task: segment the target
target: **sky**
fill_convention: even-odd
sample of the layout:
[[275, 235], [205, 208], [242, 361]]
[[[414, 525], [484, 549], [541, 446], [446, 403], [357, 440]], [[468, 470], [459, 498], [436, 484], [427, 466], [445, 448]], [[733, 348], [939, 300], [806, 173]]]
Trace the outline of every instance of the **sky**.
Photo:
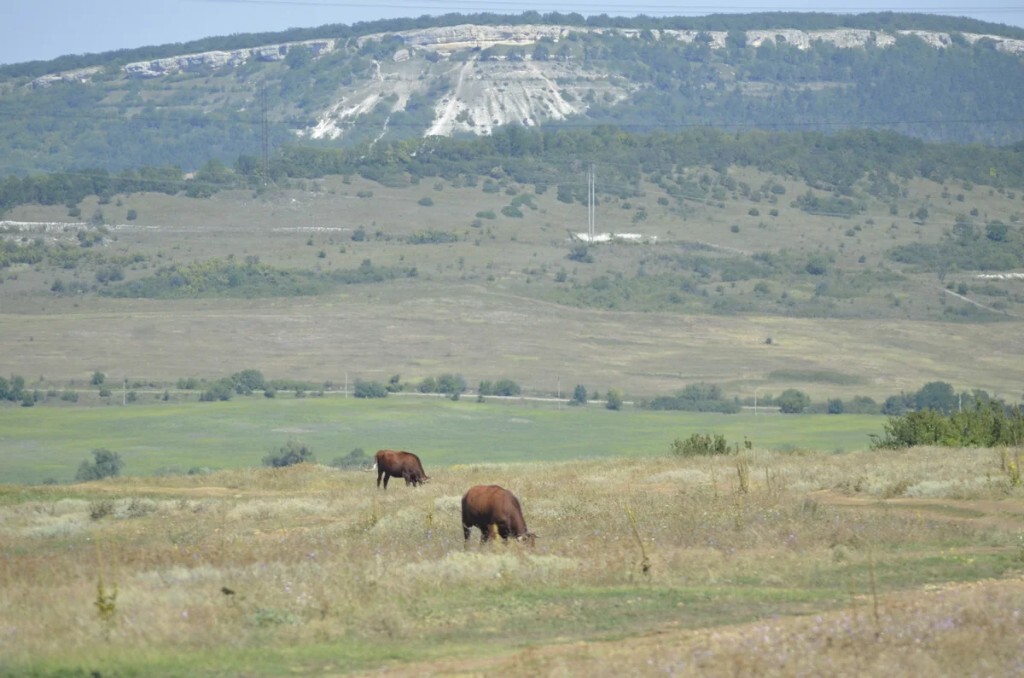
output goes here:
[[68, 54], [81, 54], [188, 41], [213, 36], [313, 27], [328, 24], [351, 24], [379, 19], [455, 13], [491, 12], [501, 14], [517, 14], [527, 11], [634, 16], [699, 16], [715, 13], [744, 13], [764, 11], [854, 13], [882, 11], [915, 12], [967, 17], [1024, 28], [1024, 3], [1007, 0], [981, 0], [979, 7], [971, 6], [967, 0], [896, 0], [896, 4], [882, 0], [781, 0], [781, 5], [762, 0], [729, 0], [727, 5], [672, 2], [665, 0], [638, 0], [632, 3], [607, 0], [543, 2], [508, 0], [23, 0], [0, 0], [0, 64], [49, 59]]

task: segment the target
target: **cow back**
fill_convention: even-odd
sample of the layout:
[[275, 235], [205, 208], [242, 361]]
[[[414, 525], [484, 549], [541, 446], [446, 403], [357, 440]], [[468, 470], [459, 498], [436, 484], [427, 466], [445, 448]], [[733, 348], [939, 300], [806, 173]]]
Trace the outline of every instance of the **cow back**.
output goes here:
[[475, 486], [467, 491], [462, 500], [462, 513], [463, 525], [469, 527], [478, 527], [482, 532], [486, 532], [490, 525], [499, 523], [506, 524], [514, 537], [527, 535], [527, 529], [520, 503], [513, 493], [497, 485]]
[[377, 468], [387, 474], [396, 477], [405, 477], [417, 483], [422, 482], [428, 478], [417, 455], [406, 451], [381, 449], [375, 455]]

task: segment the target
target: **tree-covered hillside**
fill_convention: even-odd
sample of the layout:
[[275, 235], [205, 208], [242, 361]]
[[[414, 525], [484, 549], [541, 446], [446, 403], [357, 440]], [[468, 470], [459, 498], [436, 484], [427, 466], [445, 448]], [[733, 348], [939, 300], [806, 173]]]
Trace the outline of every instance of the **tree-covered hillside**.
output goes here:
[[1006, 148], [977, 145], [930, 144], [891, 132], [854, 130], [828, 135], [817, 132], [729, 132], [703, 128], [645, 134], [627, 134], [612, 125], [584, 129], [527, 130], [512, 125], [488, 137], [473, 138], [383, 141], [350, 149], [313, 148], [287, 144], [269, 158], [266, 178], [258, 158], [243, 154], [229, 167], [214, 159], [189, 176], [172, 167], [109, 172], [103, 169], [7, 177], [0, 182], [0, 213], [23, 204], [76, 204], [87, 196], [156, 192], [204, 197], [226, 188], [258, 187], [268, 181], [284, 186], [291, 180], [319, 178], [330, 175], [358, 175], [386, 185], [404, 187], [434, 176], [453, 181], [498, 175], [542, 190], [556, 189], [560, 201], [584, 203], [586, 188], [575, 177], [586, 163], [600, 163], [603, 175], [598, 193], [621, 197], [635, 195], [642, 180], [653, 180], [678, 200], [711, 198], [706, 186], [675, 183], [673, 177], [686, 168], [708, 166], [725, 175], [730, 167], [747, 167], [801, 181], [829, 195], [801, 196], [796, 201], [803, 211], [849, 217], [858, 214], [858, 195], [889, 203], [902, 195], [898, 180], [962, 181], [1016, 191], [1024, 185], [1024, 143]]
[[[0, 67], [0, 175], [102, 168], [114, 172], [152, 166], [174, 166], [194, 171], [214, 159], [231, 167], [243, 156], [260, 157], [264, 149], [350, 147], [377, 140], [423, 139], [453, 101], [462, 111], [452, 119], [456, 135], [466, 133], [468, 119], [483, 134], [508, 123], [567, 128], [613, 125], [629, 132], [675, 132], [697, 128], [835, 133], [847, 129], [887, 129], [927, 141], [1008, 145], [1024, 140], [1019, 112], [1024, 109], [1024, 57], [999, 41], [1024, 37], [1021, 30], [964, 19], [890, 13], [855, 15], [780, 13], [656, 19], [525, 13], [521, 15], [456, 15], [292, 30], [280, 33], [243, 35]], [[535, 36], [526, 45], [497, 41], [489, 46], [442, 50], [412, 39], [410, 32], [470, 24], [493, 26], [560, 26], [557, 38]], [[180, 71], [162, 64], [142, 75], [124, 66], [201, 52], [249, 49], [272, 44], [287, 45], [268, 57], [203, 62]], [[792, 42], [792, 31], [869, 31], [864, 46], [840, 46], [813, 34], [805, 45]], [[332, 40], [330, 47], [317, 52], [299, 41]], [[535, 71], [542, 73], [535, 84], [521, 80]], [[507, 97], [482, 102], [480, 92]], [[463, 81], [481, 83], [474, 91]]]

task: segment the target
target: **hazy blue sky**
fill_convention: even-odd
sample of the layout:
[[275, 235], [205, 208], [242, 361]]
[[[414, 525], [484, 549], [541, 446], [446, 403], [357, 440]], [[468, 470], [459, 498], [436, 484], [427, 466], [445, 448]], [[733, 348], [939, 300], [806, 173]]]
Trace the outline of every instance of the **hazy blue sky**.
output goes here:
[[1024, 3], [1012, 3], [1007, 0], [981, 0], [980, 6], [972, 8], [966, 0], [899, 0], [896, 5], [876, 0], [856, 0], [852, 3], [833, 0], [783, 0], [781, 5], [762, 0], [732, 0], [726, 5], [680, 3], [661, 0], [639, 0], [635, 4], [605, 0], [552, 2], [534, 2], [467, 0], [291, 0], [0, 0], [0, 64], [52, 58], [59, 56], [186, 41], [215, 35], [282, 30], [293, 27], [311, 27], [331, 23], [349, 24], [383, 18], [412, 17], [430, 14], [489, 12], [515, 14], [529, 10], [618, 15], [695, 16], [713, 13], [740, 13], [766, 11], [809, 11], [852, 13], [879, 11], [916, 12], [969, 17], [992, 22], [1024, 27]]

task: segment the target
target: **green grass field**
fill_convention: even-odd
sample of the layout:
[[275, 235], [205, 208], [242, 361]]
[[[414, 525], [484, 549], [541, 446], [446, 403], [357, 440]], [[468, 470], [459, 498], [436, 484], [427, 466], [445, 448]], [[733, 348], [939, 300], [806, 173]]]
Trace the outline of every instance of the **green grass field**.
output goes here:
[[580, 407], [522, 400], [477, 402], [413, 396], [368, 400], [331, 395], [324, 397], [237, 397], [229, 402], [206, 403], [194, 402], [65, 407], [0, 407], [0, 446], [3, 456], [2, 482], [38, 483], [48, 479], [70, 481], [82, 460], [91, 459], [91, 450], [104, 447], [121, 455], [126, 464], [124, 474], [142, 476], [163, 472], [184, 472], [191, 468], [232, 469], [259, 466], [262, 459], [292, 439], [310, 446], [320, 463], [328, 463], [358, 447], [370, 455], [380, 448], [407, 449], [421, 455], [428, 469], [459, 464], [560, 461], [602, 457], [648, 458], [666, 454], [672, 441], [696, 433], [716, 433], [741, 446], [746, 438], [759, 449], [848, 451], [868, 448], [871, 434], [882, 434], [884, 416], [772, 415], [745, 413], [729, 415], [642, 411], [631, 407], [613, 412], [596, 403]]

